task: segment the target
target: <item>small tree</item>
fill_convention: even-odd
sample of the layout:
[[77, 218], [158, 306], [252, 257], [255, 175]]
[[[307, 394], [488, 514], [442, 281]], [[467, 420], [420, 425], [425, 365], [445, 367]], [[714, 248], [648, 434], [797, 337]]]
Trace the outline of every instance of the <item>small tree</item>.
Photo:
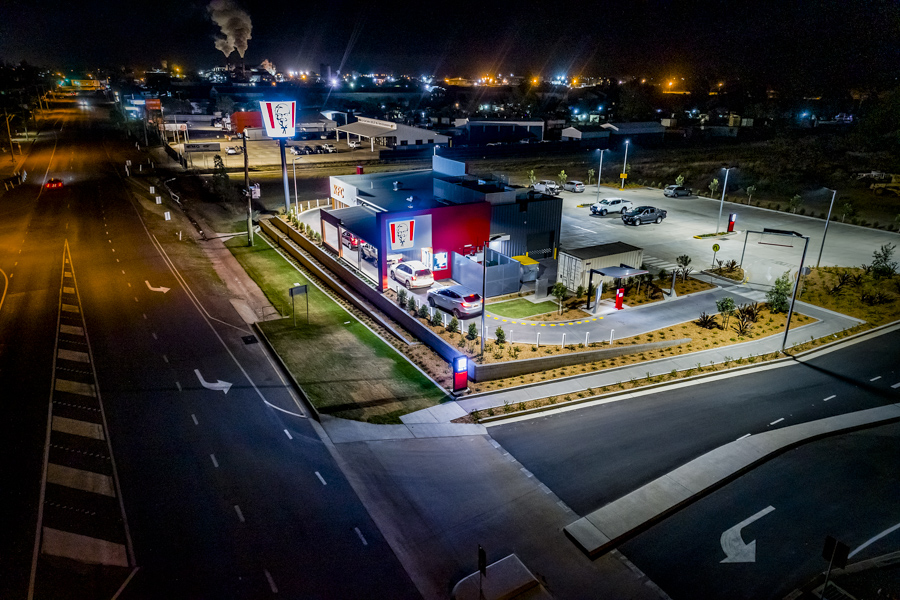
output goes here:
[[584, 297], [585, 293], [585, 288], [583, 285], [579, 285], [576, 290], [575, 294], [576, 298], [580, 300], [580, 299]]
[[716, 301], [717, 311], [725, 317], [725, 321], [723, 327], [727, 328], [729, 317], [734, 313], [736, 306], [732, 297], [726, 297]]
[[454, 315], [451, 319], [447, 327], [447, 331], [451, 333], [456, 333], [459, 329], [459, 322], [458, 318]]
[[789, 307], [789, 298], [791, 291], [790, 273], [787, 270], [783, 275], [777, 278], [772, 288], [766, 292], [766, 298], [769, 309], [775, 313], [782, 313], [787, 311]]
[[792, 213], [796, 213], [797, 210], [802, 206], [803, 202], [802, 198], [798, 193], [789, 201], [789, 207]]
[[665, 268], [661, 268], [657, 276], [660, 282], [668, 282], [670, 274]]
[[558, 282], [554, 284], [551, 290], [551, 295], [557, 299], [559, 308], [559, 313], [562, 313], [562, 304], [566, 297], [568, 292], [566, 287], [562, 282]]
[[470, 323], [468, 327], [467, 334], [467, 338], [471, 340], [475, 340], [478, 336], [478, 328], [476, 323]]
[[841, 216], [841, 222], [843, 223], [846, 217], [852, 217], [855, 213], [855, 206], [849, 201], [844, 203], [839, 207], [839, 211]]
[[894, 275], [898, 267], [898, 263], [892, 260], [896, 245], [892, 244], [883, 244], [879, 250], [873, 252], [873, 260], [871, 266], [871, 272], [876, 278], [889, 277]]
[[593, 178], [595, 174], [595, 170], [592, 168], [588, 170], [588, 185], [591, 185], [593, 181]]
[[748, 195], [748, 205], [750, 205], [752, 201], [752, 195], [755, 193], [756, 189], [757, 189], [755, 185], [751, 185], [746, 188], [746, 191]]
[[419, 306], [418, 313], [419, 318], [428, 319], [429, 317], [429, 310], [428, 306], [424, 303]]
[[719, 187], [719, 181], [716, 177], [709, 183], [710, 195], [711, 197], [715, 195]]
[[397, 295], [397, 301], [398, 305], [402, 307], [406, 306], [407, 300], [407, 293], [405, 289], [399, 288]]
[[442, 325], [443, 321], [443, 312], [435, 308], [430, 321], [431, 325], [436, 327]]
[[410, 294], [407, 303], [407, 310], [410, 312], [415, 314], [417, 308], [416, 304], [415, 297], [414, 295]]
[[676, 185], [681, 186], [683, 185], [685, 178], [683, 174], [679, 174], [676, 178], [675, 181]]
[[567, 175], [564, 169], [558, 174], [559, 180], [559, 184], [561, 188], [566, 182], [567, 180]]
[[681, 269], [682, 279], [683, 283], [685, 281], [687, 276], [690, 272], [692, 270], [689, 266], [692, 260], [688, 255], [681, 255], [676, 258], [676, 262]]
[[502, 327], [496, 327], [495, 333], [496, 343], [499, 345], [503, 345], [505, 342], [505, 333]]
[[532, 169], [527, 172], [527, 176], [529, 180], [530, 185], [534, 185], [537, 180], [533, 169]]

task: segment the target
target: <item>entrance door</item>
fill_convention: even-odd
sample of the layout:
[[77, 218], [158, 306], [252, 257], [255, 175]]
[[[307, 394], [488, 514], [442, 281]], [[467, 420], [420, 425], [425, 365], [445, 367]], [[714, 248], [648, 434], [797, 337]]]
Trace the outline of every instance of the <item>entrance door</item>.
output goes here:
[[421, 248], [421, 262], [425, 264], [427, 268], [433, 270], [433, 247]]

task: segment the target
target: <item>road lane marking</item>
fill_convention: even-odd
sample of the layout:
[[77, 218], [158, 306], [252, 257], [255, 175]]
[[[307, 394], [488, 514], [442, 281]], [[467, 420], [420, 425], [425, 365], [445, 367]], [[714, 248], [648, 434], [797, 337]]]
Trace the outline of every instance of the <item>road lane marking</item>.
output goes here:
[[356, 528], [355, 526], [354, 530], [362, 542], [364, 546], [368, 545], [367, 541], [357, 526]]
[[243, 523], [245, 522], [245, 519], [239, 506], [234, 504], [234, 508], [240, 522]]
[[92, 384], [77, 382], [68, 380], [56, 379], [55, 391], [66, 392], [85, 396], [96, 397], [96, 392]]
[[327, 485], [327, 483], [326, 482], [318, 471], [316, 471], [315, 474], [322, 484], [323, 485]]
[[293, 438], [289, 431], [286, 428], [284, 431], [287, 437], [292, 440]]
[[70, 325], [60, 324], [60, 332], [71, 335], [84, 336], [84, 330], [80, 327]]
[[101, 440], [105, 439], [102, 425], [85, 421], [61, 417], [54, 415], [52, 418], [52, 423], [51, 427], [53, 431], [57, 431], [69, 434]]
[[783, 419], [785, 418], [780, 418], [775, 421], [769, 424], [772, 425], [776, 424], [778, 423], [785, 420]]
[[891, 386], [893, 389], [900, 388], [900, 382], [897, 383]]
[[215, 468], [218, 468], [219, 466], [219, 465], [215, 456], [213, 455], [215, 454], [210, 454], [210, 457]]
[[155, 332], [152, 332], [151, 334], [154, 339], [157, 340], [158, 340], [158, 336], [157, 335]]
[[898, 529], [900, 529], [900, 523], [893, 526], [882, 532], [870, 539], [854, 550], [848, 555], [848, 558], [851, 558], [865, 548], [889, 534]]
[[822, 400], [824, 401], [827, 401], [836, 398], [836, 395], [832, 395], [826, 398]]
[[69, 350], [60, 348], [57, 352], [57, 358], [70, 361], [90, 364], [89, 355], [85, 352]]
[[47, 468], [47, 482], [88, 492], [100, 494], [111, 497], [115, 497], [115, 490], [112, 477], [80, 469], [48, 463]]
[[272, 577], [268, 570], [264, 569], [264, 573], [273, 594], [277, 594], [278, 590]]
[[134, 299], [136, 303], [138, 302], [138, 298], [136, 297], [134, 297]]
[[192, 419], [195, 425], [199, 425], [199, 423], [197, 417], [196, 418], [195, 414], [191, 414]]
[[144, 321], [145, 320], [147, 320], [147, 317], [145, 313], [142, 313]]
[[175, 384], [179, 392], [183, 391], [182, 390], [182, 387], [180, 383], [181, 382], [176, 381]]
[[165, 355], [162, 355], [164, 362], [169, 363], [168, 357], [164, 354]]
[[130, 288], [132, 287], [131, 283], [127, 283], [128, 287]]
[[872, 378], [869, 380], [870, 382], [875, 381], [881, 379], [881, 376], [877, 376], [873, 378]]
[[752, 435], [749, 433], [746, 434], [738, 438], [737, 439], [736, 441], [744, 439]]
[[80, 562], [124, 567], [128, 567], [127, 548], [123, 545], [87, 536], [62, 531], [47, 527], [42, 527], [41, 553], [48, 555], [72, 559]]
[[123, 275], [125, 275], [125, 271], [123, 270], [121, 271]]

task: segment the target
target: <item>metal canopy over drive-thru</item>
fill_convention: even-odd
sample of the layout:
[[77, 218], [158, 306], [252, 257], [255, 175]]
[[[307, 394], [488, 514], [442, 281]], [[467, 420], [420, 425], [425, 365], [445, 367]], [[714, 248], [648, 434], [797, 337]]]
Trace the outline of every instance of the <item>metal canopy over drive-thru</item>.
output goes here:
[[[647, 270], [633, 268], [626, 265], [622, 265], [618, 267], [605, 267], [597, 269], [590, 269], [589, 284], [588, 288], [591, 289], [592, 285], [592, 280], [594, 273], [598, 274], [605, 277], [610, 277], [618, 279], [623, 279], [635, 276], [642, 275], [649, 273]], [[596, 294], [595, 310], [602, 294], [602, 279]], [[589, 296], [588, 301], [587, 310], [591, 310], [591, 299]]]

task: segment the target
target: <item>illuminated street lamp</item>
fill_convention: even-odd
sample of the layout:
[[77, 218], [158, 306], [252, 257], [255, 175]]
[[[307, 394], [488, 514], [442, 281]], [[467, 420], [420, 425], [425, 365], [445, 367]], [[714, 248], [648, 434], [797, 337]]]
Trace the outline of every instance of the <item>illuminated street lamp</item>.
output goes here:
[[717, 221], [717, 225], [715, 233], [718, 234], [725, 196], [727, 188], [727, 184], [729, 172], [733, 167], [724, 169], [726, 170], [725, 183], [724, 181], [722, 196], [720, 202], [720, 208], [718, 217]]
[[827, 231], [836, 195], [836, 190], [829, 190], [833, 192], [833, 193], [827, 217], [826, 218], [825, 227], [823, 233], [823, 237], [817, 262], [816, 267], [819, 268], [821, 259], [824, 248], [825, 238], [827, 234]]
[[624, 186], [627, 174], [627, 158], [629, 143], [630, 143], [627, 139], [625, 142], [625, 153], [623, 165], [623, 170], [621, 180], [621, 186], [620, 190], [624, 190]]
[[597, 187], [597, 201], [599, 201], [600, 191], [600, 182], [602, 175], [603, 158], [603, 154], [608, 150], [605, 149], [600, 150], [601, 154], [599, 167]]

